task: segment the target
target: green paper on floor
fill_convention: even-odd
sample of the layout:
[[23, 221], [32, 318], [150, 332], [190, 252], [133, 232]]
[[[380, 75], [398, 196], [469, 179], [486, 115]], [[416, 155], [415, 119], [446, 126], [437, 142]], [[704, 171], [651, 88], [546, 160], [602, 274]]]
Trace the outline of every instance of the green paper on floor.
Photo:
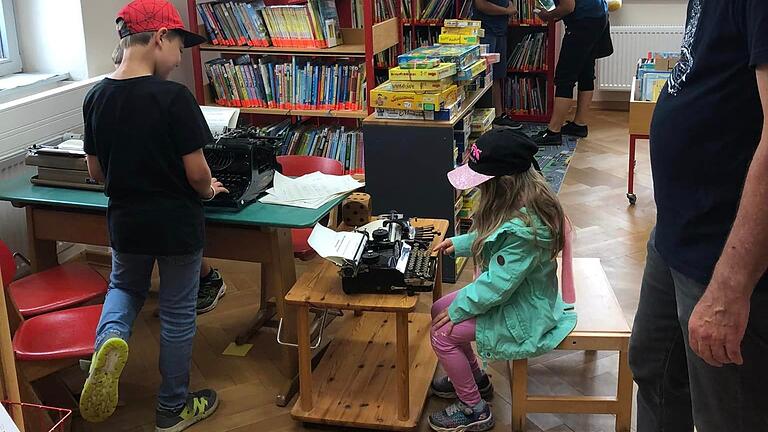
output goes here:
[[231, 356], [245, 357], [252, 348], [254, 344], [248, 344], [238, 345], [232, 341], [227, 347], [222, 354], [224, 355]]

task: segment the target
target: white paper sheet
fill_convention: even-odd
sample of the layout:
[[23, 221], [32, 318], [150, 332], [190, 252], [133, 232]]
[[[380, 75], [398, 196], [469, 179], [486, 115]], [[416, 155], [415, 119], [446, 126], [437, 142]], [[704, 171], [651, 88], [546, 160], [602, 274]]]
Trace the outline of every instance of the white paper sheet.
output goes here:
[[363, 184], [355, 180], [350, 176], [334, 176], [315, 172], [296, 178], [287, 177], [279, 173], [275, 173], [272, 188], [268, 189], [266, 195], [259, 200], [264, 203], [275, 204], [315, 209], [332, 200], [363, 186]]
[[5, 409], [4, 406], [0, 405], [0, 432], [19, 432], [19, 430]]
[[201, 106], [202, 113], [214, 137], [222, 134], [226, 128], [236, 128], [240, 112], [239, 108], [206, 106]]
[[309, 245], [321, 256], [341, 266], [346, 260], [351, 261], [357, 261], [363, 251], [362, 243], [365, 238], [365, 234], [354, 232], [336, 232], [318, 223], [314, 228], [308, 240]]

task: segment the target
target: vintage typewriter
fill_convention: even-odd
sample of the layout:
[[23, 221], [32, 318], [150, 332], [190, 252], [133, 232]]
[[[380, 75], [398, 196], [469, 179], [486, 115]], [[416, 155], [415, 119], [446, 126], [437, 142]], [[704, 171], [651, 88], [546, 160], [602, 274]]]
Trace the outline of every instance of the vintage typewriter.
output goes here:
[[66, 133], [41, 143], [35, 144], [28, 148], [25, 160], [25, 165], [37, 167], [37, 173], [30, 180], [33, 184], [38, 185], [89, 190], [104, 191], [104, 185], [91, 178], [88, 172], [82, 134]]
[[360, 246], [362, 253], [358, 254], [359, 258], [353, 261], [346, 261], [340, 270], [343, 291], [348, 294], [363, 293], [405, 293], [412, 295], [418, 292], [427, 292], [433, 289], [438, 257], [432, 255], [431, 244], [437, 234], [432, 226], [414, 228], [407, 220], [393, 213], [383, 221], [383, 228], [376, 229], [371, 232], [362, 231], [365, 235]]
[[221, 181], [229, 193], [218, 194], [213, 200], [206, 202], [206, 206], [238, 211], [257, 199], [260, 194], [270, 187], [275, 171], [280, 169], [275, 156], [283, 138], [258, 135], [252, 128], [241, 128], [231, 130], [223, 134], [213, 143], [204, 146], [204, 154], [210, 168], [213, 177]]

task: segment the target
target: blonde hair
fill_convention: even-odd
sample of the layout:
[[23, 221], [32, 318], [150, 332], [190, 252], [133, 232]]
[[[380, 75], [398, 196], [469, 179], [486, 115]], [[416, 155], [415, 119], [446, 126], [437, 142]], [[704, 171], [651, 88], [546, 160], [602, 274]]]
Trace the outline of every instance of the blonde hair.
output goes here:
[[[514, 218], [520, 218], [527, 226], [533, 226], [533, 218], [535, 214], [550, 231], [554, 240], [550, 257], [554, 259], [563, 247], [565, 239], [565, 228], [567, 221], [560, 203], [544, 178], [539, 172], [532, 168], [527, 171], [519, 174], [496, 177], [483, 183], [479, 187], [481, 196], [477, 209], [473, 217], [472, 231], [478, 234], [471, 249], [475, 262], [487, 268], [488, 257], [483, 256], [483, 245], [486, 239], [504, 223]], [[528, 213], [520, 211], [524, 206]]]
[[[120, 39], [119, 47], [123, 50], [136, 45], [140, 45], [145, 46], [149, 44], [155, 32], [153, 31], [146, 32], [143, 32], [131, 34]], [[118, 32], [119, 35], [126, 26], [127, 25], [123, 19], [118, 19], [116, 23]], [[169, 37], [174, 38], [182, 38], [181, 34], [173, 29], [169, 29], [168, 32]]]
[[116, 67], [120, 65], [122, 63], [124, 51], [121, 45], [122, 44], [118, 44], [115, 48], [112, 53], [112, 58], [113, 62]]

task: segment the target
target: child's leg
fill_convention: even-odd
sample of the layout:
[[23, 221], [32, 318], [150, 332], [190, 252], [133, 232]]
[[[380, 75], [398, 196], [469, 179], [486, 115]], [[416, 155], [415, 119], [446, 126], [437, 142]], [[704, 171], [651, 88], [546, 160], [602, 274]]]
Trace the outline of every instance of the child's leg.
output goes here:
[[97, 330], [96, 349], [109, 337], [119, 337], [125, 341], [129, 339], [136, 316], [142, 307], [149, 291], [154, 260], [152, 256], [121, 253], [113, 250], [112, 255], [112, 267], [109, 288], [104, 301], [101, 317]]
[[[479, 369], [476, 358], [470, 344], [475, 338], [475, 319], [473, 318], [454, 325], [450, 334], [446, 333], [446, 329], [442, 328], [436, 331], [431, 330], [431, 340], [434, 351], [454, 386], [458, 398], [467, 405], [472, 407], [478, 404], [482, 399], [477, 386], [473, 372], [474, 368]], [[474, 360], [475, 368], [470, 363]]]
[[[431, 313], [433, 319], [441, 312], [449, 307], [458, 292], [457, 290], [442, 297], [432, 304]], [[473, 374], [476, 375], [482, 371], [470, 343], [466, 343], [459, 346], [459, 347], [465, 355], [468, 361]], [[474, 334], [472, 339], [474, 341]]]
[[162, 381], [158, 396], [158, 407], [167, 410], [175, 410], [183, 406], [187, 400], [193, 339], [195, 334], [196, 302], [198, 291], [202, 251], [190, 255], [158, 257], [160, 276], [159, 306], [161, 325], [161, 341], [159, 362]]

